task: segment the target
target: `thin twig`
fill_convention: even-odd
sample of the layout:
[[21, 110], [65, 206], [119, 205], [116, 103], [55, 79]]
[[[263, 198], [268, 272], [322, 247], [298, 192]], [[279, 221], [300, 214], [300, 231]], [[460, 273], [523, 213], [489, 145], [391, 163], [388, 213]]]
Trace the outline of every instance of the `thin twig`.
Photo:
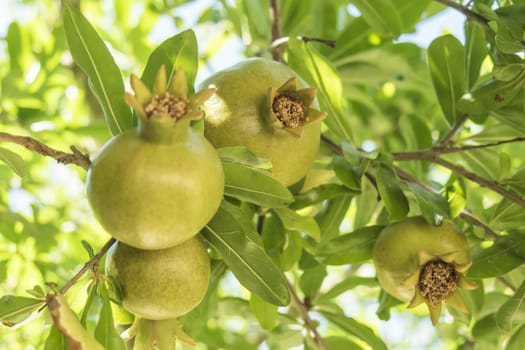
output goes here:
[[487, 30], [493, 31], [488, 24], [489, 20], [479, 14], [460, 4], [455, 2], [452, 0], [434, 0], [437, 2], [454, 9], [458, 11], [467, 17], [467, 18], [477, 22], [484, 26]]
[[434, 157], [432, 160], [433, 163], [438, 164], [471, 181], [476, 183], [483, 187], [486, 187], [499, 194], [503, 197], [525, 208], [525, 199], [518, 196], [513, 193], [508, 191], [501, 186], [500, 186], [498, 182], [486, 179], [480, 176], [450, 162], [438, 157]]
[[508, 288], [514, 292], [516, 292], [517, 288], [509, 281], [504, 277], [502, 276], [497, 277], [498, 282], [499, 281], [503, 284]]
[[[494, 239], [498, 237], [498, 234], [492, 230], [489, 226], [484, 223], [478, 218], [468, 211], [464, 209], [458, 214], [460, 218], [475, 226], [482, 228], [484, 231], [486, 239]], [[401, 179], [412, 183], [416, 183], [428, 192], [435, 193], [439, 193], [435, 189], [430, 186], [409, 173], [398, 167], [395, 167], [396, 173]]]
[[[336, 48], [336, 40], [322, 38], [314, 37], [301, 36], [297, 36], [296, 38], [306, 43], [311, 42], [316, 42], [324, 44], [332, 48]], [[270, 49], [273, 50], [279, 47], [288, 43], [291, 37], [287, 36], [283, 36], [285, 37], [280, 37], [272, 41], [271, 46], [270, 44]]]
[[480, 220], [480, 219], [476, 217], [471, 213], [465, 210], [462, 210], [459, 215], [464, 221], [468, 221], [469, 222], [473, 225], [479, 227], [483, 229], [485, 234], [485, 239], [493, 240], [500, 236], [495, 232], [487, 225]]
[[67, 292], [80, 278], [82, 276], [89, 270], [94, 268], [99, 264], [100, 260], [109, 249], [116, 241], [113, 237], [107, 241], [101, 249], [89, 260], [85, 264], [60, 290], [60, 293], [63, 294]]
[[304, 322], [306, 327], [311, 331], [317, 344], [321, 350], [327, 350], [329, 349], [326, 343], [319, 333], [316, 325], [309, 316], [307, 306], [302, 302], [301, 302], [292, 284], [287, 280], [292, 302], [295, 307], [299, 312]]
[[460, 118], [444, 137], [439, 144], [440, 146], [444, 146], [444, 147], [448, 146], [450, 141], [457, 132], [464, 124], [464, 123], [468, 120], [469, 116], [468, 114], [463, 114]]
[[509, 143], [520, 142], [525, 142], [525, 137], [515, 137], [515, 138], [488, 143], [476, 145], [467, 145], [459, 147], [452, 147], [444, 148], [438, 147], [434, 148], [435, 153], [444, 154], [463, 152], [470, 150], [476, 149], [487, 148], [493, 147]]
[[71, 146], [72, 153], [67, 153], [51, 148], [37, 140], [27, 136], [21, 136], [0, 132], [0, 141], [15, 143], [20, 145], [31, 151], [53, 158], [63, 164], [74, 164], [86, 170], [88, 169], [91, 163], [88, 155], [81, 152], [75, 147]]
[[311, 42], [317, 42], [322, 43], [332, 48], [335, 48], [336, 46], [336, 40], [332, 40], [328, 39], [313, 37], [300, 36], [299, 39], [306, 43]]
[[[271, 36], [272, 34], [271, 42], [275, 41], [282, 37], [280, 20], [280, 16], [279, 1], [277, 0], [270, 0], [271, 29]], [[281, 49], [277, 46], [271, 48], [272, 58], [276, 61], [281, 62], [283, 61]]]

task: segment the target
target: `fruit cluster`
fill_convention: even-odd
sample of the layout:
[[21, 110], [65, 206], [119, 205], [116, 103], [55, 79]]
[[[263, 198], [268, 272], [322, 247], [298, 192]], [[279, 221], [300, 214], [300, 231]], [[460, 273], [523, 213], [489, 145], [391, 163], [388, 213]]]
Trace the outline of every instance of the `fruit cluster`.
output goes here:
[[[165, 68], [161, 66], [151, 91], [137, 76], [130, 77], [134, 95], [126, 93], [126, 100], [134, 109], [139, 118], [137, 127], [115, 136], [104, 145], [94, 159], [87, 175], [87, 196], [95, 216], [105, 230], [119, 241], [109, 250], [106, 262], [106, 273], [117, 285], [122, 306], [140, 319], [151, 320], [172, 320], [192, 310], [203, 298], [208, 287], [210, 272], [209, 257], [205, 246], [197, 234], [216, 213], [224, 194], [224, 176], [216, 148], [228, 146], [245, 146], [259, 157], [269, 159], [273, 165], [271, 176], [288, 186], [303, 178], [316, 157], [319, 146], [320, 122], [326, 115], [315, 109], [316, 88], [308, 88], [286, 65], [263, 59], [250, 59], [212, 76], [202, 83], [201, 91], [189, 96], [186, 78], [182, 70], [177, 71], [172, 79], [168, 79]], [[205, 131], [203, 136], [191, 128], [191, 121], [204, 116]]]

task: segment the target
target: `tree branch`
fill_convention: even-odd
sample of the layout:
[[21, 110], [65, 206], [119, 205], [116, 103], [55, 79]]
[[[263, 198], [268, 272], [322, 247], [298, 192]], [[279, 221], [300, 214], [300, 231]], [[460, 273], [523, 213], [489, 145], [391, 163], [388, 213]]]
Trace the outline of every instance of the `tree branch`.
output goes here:
[[525, 137], [515, 137], [515, 138], [488, 143], [476, 145], [467, 145], [459, 147], [446, 147], [448, 148], [437, 147], [433, 148], [434, 152], [439, 154], [443, 154], [463, 152], [474, 149], [477, 149], [493, 147], [509, 143], [520, 142], [525, 142]]
[[496, 181], [488, 180], [474, 173], [470, 172], [463, 168], [443, 159], [438, 157], [434, 157], [432, 162], [443, 166], [465, 178], [480, 185], [480, 186], [488, 188], [505, 198], [525, 208], [525, 199], [518, 196], [513, 193], [508, 191], [501, 186]]
[[[484, 231], [486, 239], [494, 239], [499, 236], [497, 233], [492, 230], [489, 226], [484, 223], [478, 218], [468, 211], [464, 209], [460, 212], [459, 217], [464, 220], [475, 226], [482, 228]], [[395, 167], [396, 172], [399, 177], [404, 180], [409, 182], [416, 183], [429, 192], [434, 193], [438, 193], [435, 189], [420, 180], [412, 175], [406, 172], [402, 169], [398, 167]]]
[[60, 293], [63, 294], [67, 292], [88, 270], [92, 269], [99, 264], [100, 260], [109, 249], [116, 241], [114, 238], [109, 239], [104, 245], [91, 259], [87, 261], [81, 269], [60, 289]]
[[37, 140], [27, 136], [22, 136], [7, 134], [9, 133], [0, 132], [0, 141], [15, 143], [20, 145], [31, 151], [53, 158], [58, 162], [64, 164], [74, 164], [86, 170], [88, 169], [91, 163], [88, 155], [81, 152], [74, 146], [71, 146], [72, 153], [68, 153], [53, 149]]
[[[280, 16], [279, 1], [277, 0], [270, 0], [270, 6], [271, 28], [271, 34], [272, 36], [271, 41], [272, 43], [282, 37], [280, 20]], [[271, 46], [272, 59], [279, 62], [283, 62], [282, 53], [278, 46]]]
[[319, 333], [316, 324], [313, 322], [308, 313], [308, 309], [305, 304], [301, 302], [292, 284], [287, 280], [292, 302], [300, 314], [304, 322], [307, 329], [311, 331], [317, 344], [321, 350], [327, 350], [329, 349], [326, 343]]
[[484, 26], [486, 28], [492, 31], [488, 24], [489, 21], [484, 17], [464, 6], [451, 0], [434, 0], [446, 6], [454, 9], [458, 11], [467, 17], [467, 18], [477, 22]]
[[464, 124], [464, 123], [468, 120], [469, 116], [468, 114], [463, 114], [460, 118], [444, 137], [439, 144], [439, 145], [444, 147], [448, 146], [448, 145], [450, 141], [457, 132]]

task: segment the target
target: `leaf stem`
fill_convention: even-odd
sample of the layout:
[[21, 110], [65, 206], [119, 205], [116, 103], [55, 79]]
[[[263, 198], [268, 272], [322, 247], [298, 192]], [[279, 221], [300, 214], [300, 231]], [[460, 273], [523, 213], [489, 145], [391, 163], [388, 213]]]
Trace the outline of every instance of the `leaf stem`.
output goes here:
[[116, 241], [114, 238], [110, 238], [104, 245], [91, 259], [87, 261], [84, 265], [60, 290], [60, 293], [63, 294], [67, 292], [80, 278], [82, 276], [89, 270], [94, 268], [99, 264], [100, 260], [109, 249]]
[[53, 158], [58, 162], [64, 164], [74, 164], [86, 170], [88, 169], [91, 163], [88, 155], [81, 152], [75, 146], [71, 146], [72, 153], [67, 153], [54, 149], [31, 137], [14, 135], [2, 132], [0, 132], [0, 141], [15, 143], [20, 145], [31, 151]]
[[327, 350], [329, 349], [326, 343], [319, 333], [316, 325], [310, 317], [308, 313], [308, 309], [306, 305], [300, 300], [293, 286], [289, 280], [287, 280], [288, 286], [290, 293], [292, 302], [300, 314], [304, 322], [306, 327], [311, 331], [317, 344], [321, 350]]

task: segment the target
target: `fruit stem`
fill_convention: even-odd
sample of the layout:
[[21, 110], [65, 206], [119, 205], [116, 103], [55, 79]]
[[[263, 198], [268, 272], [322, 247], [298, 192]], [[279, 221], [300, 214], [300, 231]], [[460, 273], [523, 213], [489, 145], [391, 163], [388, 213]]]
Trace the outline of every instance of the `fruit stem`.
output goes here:
[[157, 117], [154, 116], [150, 118], [144, 117], [139, 119], [138, 132], [139, 136], [145, 141], [160, 144], [164, 144], [166, 145], [176, 143], [183, 141], [187, 138], [190, 127], [191, 120], [185, 118], [175, 121], [172, 119]]

